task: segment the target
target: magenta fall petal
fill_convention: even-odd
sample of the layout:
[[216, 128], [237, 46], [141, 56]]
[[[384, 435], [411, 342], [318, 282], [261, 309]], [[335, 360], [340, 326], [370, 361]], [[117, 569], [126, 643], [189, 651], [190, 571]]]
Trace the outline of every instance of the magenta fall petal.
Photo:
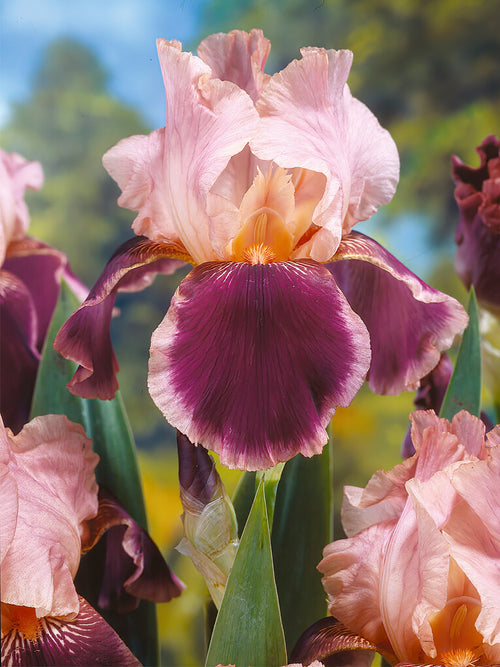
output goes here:
[[334, 262], [327, 264], [353, 309], [362, 319], [369, 331], [372, 349], [372, 360], [368, 377], [372, 391], [383, 394], [397, 394], [404, 390], [415, 390], [419, 385], [420, 379], [431, 371], [439, 361], [440, 352], [450, 347], [456, 334], [465, 329], [468, 319], [461, 305], [453, 298], [432, 288], [421, 280], [373, 239], [356, 232], [352, 232], [341, 243]]
[[77, 362], [79, 366], [68, 387], [72, 393], [85, 398], [113, 399], [118, 387], [117, 374], [119, 367], [113, 349], [109, 330], [115, 298], [118, 291], [137, 291], [149, 285], [157, 273], [171, 274], [184, 263], [178, 259], [172, 259], [172, 253], [177, 252], [178, 257], [183, 250], [170, 244], [163, 244], [149, 241], [143, 237], [134, 237], [120, 246], [109, 261], [85, 302], [71, 317], [60, 330], [53, 345], [64, 356]]
[[2, 638], [2, 663], [6, 665], [65, 665], [69, 666], [102, 665], [121, 667], [140, 667], [140, 663], [122, 641], [118, 635], [84, 599], [79, 597], [80, 609], [77, 617], [71, 621], [64, 621], [56, 618], [46, 617], [38, 620], [39, 632], [36, 636], [28, 637], [14, 628]]
[[338, 405], [347, 406], [363, 382], [370, 360], [369, 338], [365, 326], [350, 308], [329, 272], [312, 260], [252, 265], [245, 263], [205, 263], [195, 268], [182, 282], [166, 316], [152, 336], [149, 381], [150, 394], [168, 420], [191, 440], [217, 452], [225, 466], [248, 469], [267, 468], [300, 452], [307, 456], [319, 453], [327, 440], [325, 428]]

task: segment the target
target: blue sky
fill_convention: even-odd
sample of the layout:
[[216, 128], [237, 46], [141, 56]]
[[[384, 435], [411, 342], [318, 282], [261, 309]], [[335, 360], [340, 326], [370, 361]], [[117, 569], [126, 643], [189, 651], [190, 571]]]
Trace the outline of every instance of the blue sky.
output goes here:
[[156, 38], [177, 39], [186, 44], [197, 36], [200, 8], [206, 0], [87, 0], [80, 2], [73, 0], [4, 0], [0, 5], [0, 126], [8, 119], [12, 103], [28, 96], [31, 79], [47, 45], [55, 38], [63, 36], [74, 37], [93, 49], [110, 75], [110, 90], [121, 99], [140, 109], [153, 128], [164, 123], [164, 97], [155, 44]]

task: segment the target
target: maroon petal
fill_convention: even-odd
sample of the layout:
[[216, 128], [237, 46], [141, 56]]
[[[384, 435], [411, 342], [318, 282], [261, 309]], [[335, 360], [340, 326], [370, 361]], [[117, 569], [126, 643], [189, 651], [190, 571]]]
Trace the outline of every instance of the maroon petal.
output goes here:
[[37, 347], [41, 350], [60, 292], [61, 278], [67, 279], [77, 295], [83, 300], [89, 292], [85, 287], [70, 271], [67, 258], [65, 254], [33, 238], [27, 237], [20, 241], [10, 244], [3, 268], [8, 270], [22, 280], [31, 295], [37, 314]]
[[87, 533], [84, 539], [84, 551], [90, 550], [103, 535], [106, 543], [104, 575], [99, 596], [99, 606], [105, 609], [112, 609], [122, 612], [128, 612], [136, 608], [141, 598], [155, 602], [166, 602], [180, 595], [185, 586], [171, 571], [157, 547], [146, 532], [142, 529], [111, 494], [100, 487], [99, 492], [99, 507], [97, 516], [86, 523]]
[[359, 314], [370, 332], [372, 359], [369, 374], [370, 387], [374, 392], [382, 394], [397, 394], [404, 390], [415, 390], [419, 385], [420, 379], [429, 373], [438, 363], [441, 351], [450, 347], [456, 334], [461, 333], [465, 329], [468, 319], [464, 309], [455, 299], [428, 286], [375, 241], [357, 232], [353, 232], [341, 242], [334, 262], [328, 266], [355, 312]]
[[150, 241], [144, 237], [134, 237], [120, 246], [110, 260], [84, 303], [68, 320], [57, 335], [54, 346], [64, 356], [76, 362], [79, 366], [68, 386], [72, 393], [85, 398], [113, 399], [118, 387], [117, 374], [119, 367], [113, 350], [109, 329], [117, 291], [132, 291], [144, 288], [151, 283], [153, 276], [158, 273], [171, 274], [184, 263], [180, 258], [189, 262], [189, 257], [181, 247], [170, 244]]
[[149, 383], [151, 396], [168, 420], [191, 440], [217, 452], [225, 465], [245, 469], [263, 469], [290, 458], [298, 452], [310, 456], [320, 452], [328, 437], [324, 429], [338, 405], [348, 405], [364, 380], [370, 357], [368, 334], [362, 322], [351, 309], [328, 270], [311, 260], [251, 265], [246, 263], [205, 263], [195, 268], [181, 283], [165, 319], [152, 335]]
[[8, 271], [1, 270], [0, 275], [0, 410], [5, 425], [17, 433], [28, 420], [35, 381], [40, 356], [36, 346], [37, 331], [38, 327], [36, 309], [30, 294], [24, 283]]
[[292, 651], [289, 658], [289, 663], [300, 663], [308, 665], [315, 660], [323, 661], [333, 656], [338, 658], [332, 661], [328, 660], [328, 665], [343, 665], [347, 667], [364, 665], [369, 666], [373, 659], [373, 651], [377, 650], [376, 646], [367, 640], [351, 632], [333, 617], [326, 617], [318, 621], [308, 628], [300, 637]]
[[80, 610], [77, 617], [71, 621], [48, 617], [37, 619], [33, 609], [2, 604], [2, 639], [1, 650], [2, 664], [6, 667], [37, 665], [50, 666], [74, 666], [87, 667], [95, 665], [104, 665], [120, 667], [140, 667], [140, 663], [130, 651], [117, 634], [104, 620], [84, 599], [80, 597]]

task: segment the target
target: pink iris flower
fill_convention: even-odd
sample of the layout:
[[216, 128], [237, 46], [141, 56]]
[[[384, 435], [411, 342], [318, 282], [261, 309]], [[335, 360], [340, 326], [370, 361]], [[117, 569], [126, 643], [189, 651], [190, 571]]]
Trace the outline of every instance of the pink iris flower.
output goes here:
[[137, 661], [113, 630], [76, 591], [73, 580], [79, 565], [82, 546], [88, 533], [87, 521], [96, 516], [98, 508], [97, 487], [94, 471], [98, 458], [81, 426], [70, 422], [65, 416], [50, 415], [33, 419], [16, 436], [0, 422], [0, 495], [2, 510], [0, 514], [0, 543], [2, 632], [2, 664], [88, 664], [139, 665]]
[[26, 188], [37, 189], [41, 187], [43, 180], [42, 168], [38, 162], [29, 162], [16, 153], [7, 153], [0, 149], [0, 381], [0, 410], [5, 424], [17, 432], [28, 421], [34, 385], [42, 347], [59, 294], [61, 277], [65, 278], [83, 301], [88, 291], [70, 272], [66, 256], [61, 252], [27, 236], [29, 224], [29, 214], [24, 198]]
[[393, 393], [416, 388], [468, 321], [458, 302], [426, 285], [373, 240], [351, 229], [392, 198], [398, 181], [399, 163], [395, 143], [366, 106], [352, 96], [346, 83], [352, 59], [351, 52], [310, 48], [273, 77], [263, 72], [270, 46], [260, 30], [211, 35], [200, 44], [197, 56], [182, 51], [179, 42], [158, 40], [158, 53], [166, 91], [167, 124], [149, 135], [125, 138], [105, 154], [103, 164], [122, 189], [118, 204], [138, 212], [132, 228], [139, 236], [118, 250], [84, 304], [64, 326], [56, 340], [56, 348], [80, 364], [69, 388], [78, 395], [111, 398], [117, 389], [117, 366], [108, 332], [115, 294], [156, 271], [173, 271], [181, 259], [195, 266], [181, 283], [165, 318], [152, 335], [149, 374], [149, 393], [168, 421], [191, 440], [217, 452], [225, 466], [261, 470], [300, 453], [307, 456], [319, 453], [327, 440], [325, 428], [337, 406], [347, 406], [367, 376], [374, 392]]
[[324, 576], [323, 583], [329, 598], [329, 611], [345, 628], [370, 642], [393, 665], [442, 665], [448, 667], [500, 664], [500, 478], [500, 425], [485, 436], [485, 427], [481, 420], [462, 410], [451, 422], [438, 418], [433, 411], [418, 411], [412, 414], [412, 437], [416, 454], [388, 472], [378, 471], [364, 488], [346, 487], [342, 512], [343, 524], [348, 538], [334, 542], [325, 548], [324, 557], [318, 567]]

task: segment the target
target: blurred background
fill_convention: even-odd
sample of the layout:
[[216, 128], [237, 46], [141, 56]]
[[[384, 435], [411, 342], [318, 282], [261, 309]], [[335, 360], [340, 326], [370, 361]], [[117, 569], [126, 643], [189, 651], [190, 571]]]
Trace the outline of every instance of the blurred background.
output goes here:
[[[260, 27], [273, 46], [266, 70], [272, 74], [298, 56], [301, 45], [353, 49], [354, 62], [349, 81], [354, 95], [366, 103], [393, 135], [401, 156], [401, 181], [393, 201], [359, 229], [377, 239], [428, 283], [465, 301], [465, 294], [453, 270], [454, 228], [458, 219], [449, 167], [452, 154], [477, 167], [475, 148], [487, 135], [500, 133], [500, 4], [491, 0], [180, 0], [86, 0], [85, 4], [62, 0], [11, 0], [0, 4], [0, 146], [42, 163], [46, 178], [43, 188], [27, 197], [31, 213], [31, 234], [67, 252], [73, 269], [90, 287], [116, 247], [132, 235], [130, 227], [135, 214], [117, 207], [118, 190], [101, 165], [102, 154], [124, 136], [148, 132], [164, 124], [164, 90], [155, 47], [156, 38], [178, 39], [192, 52], [202, 38], [213, 32]], [[202, 663], [203, 635], [202, 582], [185, 558], [172, 551], [179, 538], [181, 506], [177, 495], [175, 436], [151, 401], [146, 388], [147, 361], [150, 335], [166, 312], [172, 294], [183, 274], [158, 278], [146, 293], [121, 295], [116, 302], [122, 314], [114, 320], [112, 333], [121, 370], [120, 384], [139, 449], [151, 533], [189, 588], [179, 599], [159, 608], [164, 665], [196, 665]], [[414, 395], [376, 397], [363, 389], [349, 408], [339, 409], [333, 421], [336, 509], [339, 505], [343, 484], [364, 484], [377, 468], [388, 468], [398, 462], [401, 441], [407, 428]], [[220, 471], [231, 491], [239, 473]], [[342, 535], [336, 518], [336, 536]]]

